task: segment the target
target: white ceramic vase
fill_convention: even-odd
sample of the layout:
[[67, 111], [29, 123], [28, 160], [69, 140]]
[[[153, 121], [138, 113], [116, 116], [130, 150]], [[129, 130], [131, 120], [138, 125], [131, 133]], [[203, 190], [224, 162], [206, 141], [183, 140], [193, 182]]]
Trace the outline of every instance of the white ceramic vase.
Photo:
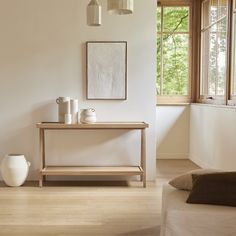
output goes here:
[[58, 103], [58, 120], [60, 123], [64, 123], [65, 121], [65, 114], [69, 114], [70, 112], [70, 97], [59, 97], [56, 100], [57, 105]]
[[3, 179], [6, 184], [6, 185], [14, 187], [17, 186], [21, 186], [25, 181], [28, 175], [29, 170], [30, 162], [27, 161], [24, 155], [20, 154], [9, 154], [4, 157], [1, 163], [1, 172]]

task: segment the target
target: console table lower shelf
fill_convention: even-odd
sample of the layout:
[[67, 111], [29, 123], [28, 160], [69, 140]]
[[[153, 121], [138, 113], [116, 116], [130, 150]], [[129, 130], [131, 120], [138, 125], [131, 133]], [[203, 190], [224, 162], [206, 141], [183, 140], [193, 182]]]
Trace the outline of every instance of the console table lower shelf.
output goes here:
[[98, 176], [96, 175], [104, 176], [108, 175], [112, 176], [121, 175], [131, 176], [136, 175], [141, 175], [143, 174], [143, 170], [141, 166], [124, 166], [110, 167], [106, 167], [78, 166], [46, 166], [41, 172], [42, 175], [47, 176], [58, 176], [56, 175], [65, 176], [82, 176], [91, 175]]

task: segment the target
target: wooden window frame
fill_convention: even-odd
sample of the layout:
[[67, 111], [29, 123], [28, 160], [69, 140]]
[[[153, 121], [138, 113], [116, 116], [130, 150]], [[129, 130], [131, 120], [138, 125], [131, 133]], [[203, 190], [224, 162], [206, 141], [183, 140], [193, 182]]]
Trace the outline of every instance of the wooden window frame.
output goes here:
[[[207, 98], [203, 95], [201, 95], [202, 79], [201, 75], [202, 71], [202, 60], [201, 62], [202, 54], [202, 33], [203, 29], [205, 31], [209, 29], [212, 25], [216, 24], [221, 21], [223, 17], [219, 19], [215, 22], [208, 25], [206, 28], [202, 29], [202, 27], [201, 28], [199, 38], [200, 36], [200, 46], [199, 50], [200, 54], [199, 61], [199, 71], [198, 82], [197, 97], [196, 101], [200, 103], [204, 103], [218, 105], [229, 105], [229, 99], [231, 95], [232, 88], [231, 75], [232, 74], [231, 69], [231, 62], [232, 58], [231, 54], [232, 50], [231, 51], [232, 43], [232, 12], [231, 14], [232, 8], [232, 0], [227, 0], [228, 2], [228, 7], [227, 24], [227, 45], [226, 64], [226, 68], [225, 89], [225, 94], [223, 95], [219, 95], [213, 96], [207, 95]], [[202, 5], [203, 3], [208, 1], [210, 0], [200, 0], [200, 9], [201, 18], [200, 16], [201, 22], [200, 26], [201, 25], [202, 25], [202, 10], [203, 12]]]
[[234, 94], [234, 85], [236, 82], [236, 77], [235, 79], [236, 73], [236, 67], [235, 69], [236, 61], [236, 46], [234, 42], [235, 42], [236, 38], [236, 22], [235, 24], [236, 18], [236, 0], [232, 0], [231, 3], [230, 19], [231, 25], [230, 32], [231, 30], [231, 35], [230, 40], [231, 38], [230, 49], [230, 55], [231, 53], [230, 60], [231, 60], [230, 63], [229, 69], [230, 79], [228, 83], [229, 90], [228, 99], [228, 105], [235, 106], [236, 106], [236, 94]]
[[[192, 90], [193, 85], [192, 80], [193, 82], [193, 70], [192, 72], [193, 64], [193, 30], [192, 32], [193, 26], [193, 2], [190, 0], [159, 0], [161, 1], [157, 1], [157, 7], [184, 7], [184, 6], [189, 7], [189, 32], [188, 30], [189, 38], [189, 68], [188, 91], [188, 95], [157, 95], [156, 103], [159, 104], [173, 104], [190, 103], [192, 100], [192, 94], [193, 88]], [[176, 34], [179, 32], [175, 32]]]

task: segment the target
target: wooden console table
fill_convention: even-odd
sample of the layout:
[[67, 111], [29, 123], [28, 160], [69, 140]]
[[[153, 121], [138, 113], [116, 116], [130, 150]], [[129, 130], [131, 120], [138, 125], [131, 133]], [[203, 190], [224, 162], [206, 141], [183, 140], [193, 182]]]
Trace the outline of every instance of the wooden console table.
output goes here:
[[[148, 124], [144, 122], [99, 122], [92, 124], [68, 124], [49, 122], [43, 122], [36, 125], [39, 129], [40, 149], [40, 159], [39, 182], [39, 186], [42, 187], [45, 176], [65, 176], [78, 175], [82, 176], [89, 175], [93, 176], [102, 175], [104, 176], [107, 175], [113, 176], [118, 175], [123, 175], [127, 176], [140, 175], [143, 183], [143, 187], [146, 187], [146, 128], [148, 128]], [[77, 166], [45, 166], [45, 131], [48, 130], [100, 130], [98, 129], [109, 130], [114, 130], [118, 129], [129, 130], [141, 130], [141, 135], [140, 166], [123, 166], [101, 167]]]

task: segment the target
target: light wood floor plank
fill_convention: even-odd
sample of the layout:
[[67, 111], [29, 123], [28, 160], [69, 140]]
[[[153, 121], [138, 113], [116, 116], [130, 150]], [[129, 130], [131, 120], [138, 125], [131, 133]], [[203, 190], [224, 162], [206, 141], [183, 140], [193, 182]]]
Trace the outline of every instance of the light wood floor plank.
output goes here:
[[155, 183], [148, 183], [146, 189], [140, 186], [140, 182], [136, 183], [129, 183], [130, 187], [123, 182], [113, 182], [63, 183], [59, 183], [41, 188], [37, 187], [37, 183], [28, 183], [24, 186], [16, 188], [5, 187], [2, 183], [0, 189], [0, 235], [3, 236], [55, 236], [74, 236], [99, 235], [108, 236], [112, 235], [135, 236], [155, 236], [159, 234], [160, 224], [161, 200], [161, 191], [162, 185], [175, 175], [179, 174], [198, 167], [189, 161], [185, 160], [177, 161], [171, 161], [158, 161], [157, 166], [157, 178]]

